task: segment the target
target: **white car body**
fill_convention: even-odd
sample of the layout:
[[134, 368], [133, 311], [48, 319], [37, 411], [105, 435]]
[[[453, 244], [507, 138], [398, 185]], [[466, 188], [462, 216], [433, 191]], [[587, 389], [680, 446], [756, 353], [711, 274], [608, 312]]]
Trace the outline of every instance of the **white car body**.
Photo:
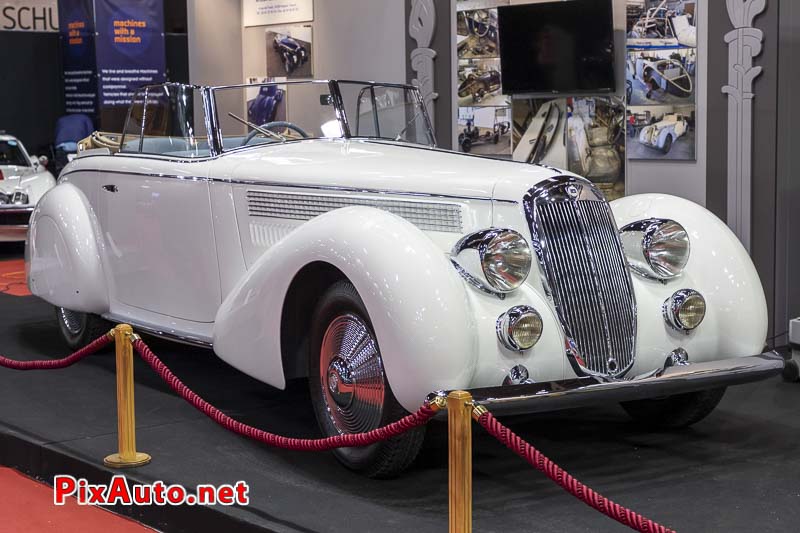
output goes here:
[[688, 128], [687, 120], [683, 115], [675, 114], [667, 114], [658, 122], [642, 128], [639, 137], [639, 142], [644, 145], [664, 151], [669, 151], [673, 143], [685, 134]]
[[[535, 384], [585, 378], [565, 353], [569, 341], [552, 296], [548, 292], [544, 267], [535, 263], [524, 285], [502, 297], [479, 290], [455, 269], [450, 251], [463, 236], [487, 228], [511, 228], [533, 241], [524, 198], [538, 187], [567, 185], [591, 193], [591, 184], [559, 169], [474, 157], [410, 143], [347, 137], [263, 144], [201, 158], [85, 151], [64, 169], [57, 187], [43, 197], [34, 214], [26, 256], [32, 292], [57, 306], [98, 315], [185, 342], [209, 346], [221, 358], [250, 376], [281, 389], [296, 372], [296, 334], [306, 326], [292, 312], [304, 287], [316, 286], [315, 272], [334, 268], [353, 283], [369, 313], [392, 391], [405, 410], [414, 411], [431, 391], [499, 387], [514, 369], [524, 365]], [[690, 364], [711, 375], [707, 362], [746, 360], [738, 374], [764, 370], [751, 356], [762, 353], [767, 330], [767, 307], [758, 275], [746, 251], [725, 224], [701, 206], [663, 193], [625, 197], [610, 204], [617, 227], [650, 218], [675, 219], [686, 228], [692, 243], [691, 258], [679, 278], [661, 283], [628, 271], [620, 272], [620, 283], [630, 282], [635, 299], [635, 352], [623, 376], [596, 376], [600, 385], [634, 383], [631, 378], [662, 372], [669, 354], [680, 347], [688, 352]], [[497, 338], [498, 317], [517, 304], [532, 306], [540, 313], [544, 325], [541, 339], [532, 349], [520, 352], [507, 349]], [[688, 334], [666, 326], [662, 307], [675, 291], [687, 287], [701, 292], [709, 305], [703, 325]]]
[[0, 143], [7, 145], [11, 144], [20, 150], [20, 164], [6, 165], [0, 159], [0, 196], [0, 242], [24, 241], [27, 233], [29, 219], [35, 205], [44, 194], [56, 184], [55, 178], [40, 162], [37, 158], [30, 156], [22, 143], [16, 137], [0, 134]]

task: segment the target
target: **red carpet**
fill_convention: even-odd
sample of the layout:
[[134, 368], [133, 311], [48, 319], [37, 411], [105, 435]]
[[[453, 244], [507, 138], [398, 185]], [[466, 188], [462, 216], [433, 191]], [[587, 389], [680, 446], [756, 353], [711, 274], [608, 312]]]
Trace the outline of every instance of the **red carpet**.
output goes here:
[[30, 296], [25, 277], [25, 267], [23, 259], [8, 260], [0, 261], [0, 292], [14, 296]]
[[0, 467], [0, 532], [30, 533], [39, 532], [82, 533], [144, 533], [154, 531], [135, 522], [94, 506], [79, 506], [74, 499], [70, 497], [65, 506], [55, 506], [53, 502], [53, 491], [51, 487], [33, 480], [11, 469]]

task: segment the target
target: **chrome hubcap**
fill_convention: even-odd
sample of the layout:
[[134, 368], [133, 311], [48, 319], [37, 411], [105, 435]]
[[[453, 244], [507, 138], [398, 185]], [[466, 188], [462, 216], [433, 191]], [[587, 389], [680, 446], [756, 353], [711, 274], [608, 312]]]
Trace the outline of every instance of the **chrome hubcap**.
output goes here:
[[320, 380], [329, 418], [340, 433], [359, 433], [377, 428], [381, 420], [385, 394], [383, 365], [376, 341], [362, 319], [354, 314], [345, 314], [337, 317], [331, 321], [324, 335], [320, 352]]
[[69, 333], [73, 335], [81, 334], [83, 314], [82, 313], [66, 309], [62, 307], [59, 310], [59, 315], [63, 324]]

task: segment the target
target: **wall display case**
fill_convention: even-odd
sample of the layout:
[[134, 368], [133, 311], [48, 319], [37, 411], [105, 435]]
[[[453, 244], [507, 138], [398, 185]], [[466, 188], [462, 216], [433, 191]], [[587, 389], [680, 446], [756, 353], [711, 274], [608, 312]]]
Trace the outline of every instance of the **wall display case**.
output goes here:
[[313, 32], [311, 24], [280, 27], [271, 27], [265, 31], [267, 75], [274, 78], [285, 77], [292, 79], [313, 78], [312, 39]]
[[695, 109], [697, 89], [697, 39], [695, 2], [682, 0], [629, 0], [627, 7], [626, 102], [630, 106], [626, 118], [626, 127], [629, 145], [628, 154], [629, 159], [645, 159], [696, 160]]
[[499, 57], [497, 19], [497, 11], [494, 7], [490, 9], [477, 9], [458, 11], [457, 18], [458, 59]]
[[498, 58], [491, 58], [487, 59], [471, 59], [459, 61], [458, 72], [458, 103], [460, 107], [479, 106], [508, 106], [511, 100], [502, 93], [500, 62]]
[[513, 160], [536, 164], [544, 164], [566, 169], [567, 165], [566, 133], [567, 115], [567, 101], [564, 97], [559, 99], [518, 99], [513, 102]]
[[566, 143], [568, 164], [567, 169], [594, 182], [609, 201], [623, 196], [625, 191], [624, 179], [625, 173], [625, 105], [621, 99], [614, 97], [567, 98], [567, 110]]
[[458, 61], [457, 66], [456, 99], [459, 108], [456, 121], [457, 147], [459, 151], [500, 158], [512, 158], [512, 135], [511, 98], [502, 94], [502, 76], [499, 54], [499, 38], [497, 22], [497, 7], [509, 4], [508, 0], [459, 0], [456, 5], [457, 12], [456, 43]]
[[511, 139], [512, 125], [509, 107], [460, 107], [459, 111], [458, 124], [458, 149], [463, 152], [496, 157], [496, 158], [511, 159]]

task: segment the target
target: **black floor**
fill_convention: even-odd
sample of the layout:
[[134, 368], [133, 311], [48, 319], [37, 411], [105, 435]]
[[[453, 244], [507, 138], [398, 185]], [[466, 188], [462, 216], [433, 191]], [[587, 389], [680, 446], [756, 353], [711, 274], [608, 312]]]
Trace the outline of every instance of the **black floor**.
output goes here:
[[[797, 531], [800, 515], [800, 385], [773, 380], [730, 390], [716, 412], [692, 429], [670, 433], [649, 433], [634, 426], [616, 405], [512, 420], [509, 425], [580, 479], [612, 499], [679, 531]], [[447, 529], [447, 475], [445, 426], [439, 423], [432, 426], [424, 453], [405, 476], [391, 481], [370, 481], [341, 468], [330, 454], [287, 452], [271, 449], [226, 432], [169, 391], [148, 367], [136, 362], [138, 448], [154, 455], [152, 464], [125, 473], [132, 479], [183, 484], [249, 482], [252, 505], [244, 508], [126, 510], [165, 531], [242, 530], [247, 524], [273, 531], [387, 531], [441, 532]], [[109, 350], [66, 370], [22, 373], [0, 368], [0, 462], [47, 478], [59, 472], [102, 480], [112, 474], [102, 466], [102, 458], [116, 449], [115, 393], [113, 356]], [[475, 427], [474, 458], [474, 531], [577, 532], [627, 530], [578, 502]], [[151, 347], [190, 387], [234, 417], [267, 430], [294, 436], [317, 436], [304, 382], [292, 383], [287, 392], [277, 391], [247, 378], [204, 351], [151, 340]], [[0, 294], [0, 353], [20, 359], [62, 356], [66, 351], [57, 336], [51, 307], [36, 298], [17, 298]], [[225, 519], [240, 520], [234, 528]]]

